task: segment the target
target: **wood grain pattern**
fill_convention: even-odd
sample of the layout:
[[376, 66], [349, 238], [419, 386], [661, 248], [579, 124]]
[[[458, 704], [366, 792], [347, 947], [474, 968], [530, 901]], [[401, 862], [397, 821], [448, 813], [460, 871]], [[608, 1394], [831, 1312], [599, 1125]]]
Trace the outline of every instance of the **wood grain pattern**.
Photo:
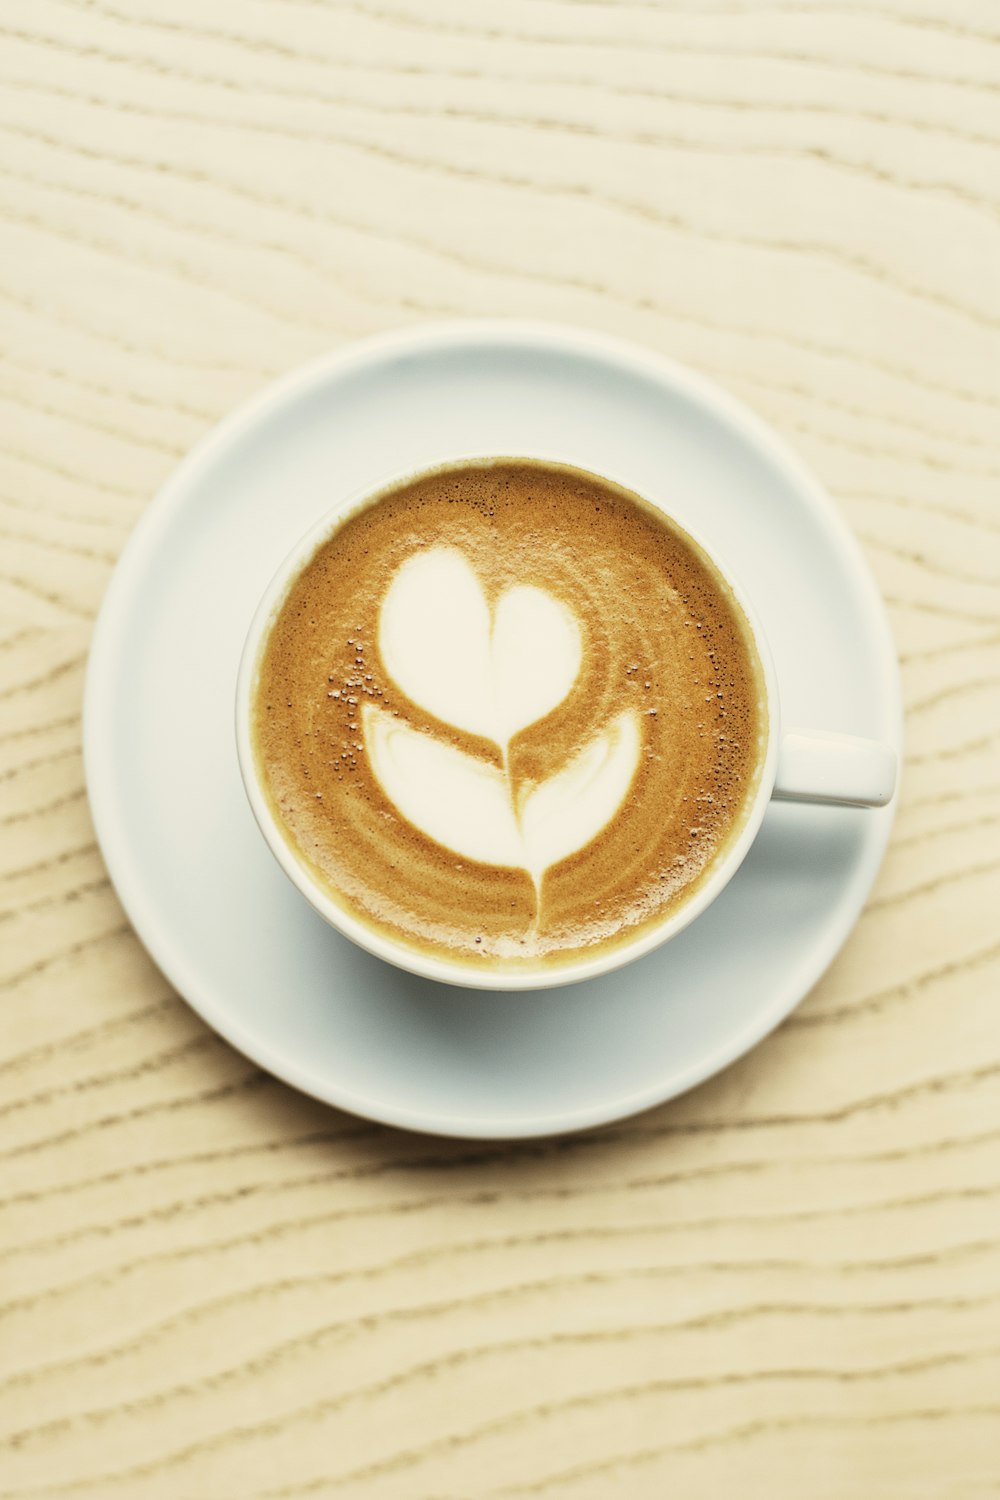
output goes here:
[[[989, 0], [620, 0], [213, 0], [9, 0], [0, 13], [0, 981], [0, 1496], [221, 1500], [363, 1495], [369, 1500], [640, 1496], [1000, 1496], [1000, 853], [1000, 16]], [[755, 1054], [691, 1098], [587, 1137], [514, 1148], [434, 1142], [370, 1126], [302, 1100], [226, 1048], [173, 996], [125, 923], [96, 849], [82, 783], [78, 708], [91, 626], [117, 552], [148, 499], [191, 443], [243, 396], [308, 356], [370, 331], [440, 314], [528, 314], [616, 331], [709, 371], [783, 431], [821, 475], [859, 535], [891, 606], [908, 707], [908, 760], [898, 828], [877, 890], [845, 951], [799, 1012]]]

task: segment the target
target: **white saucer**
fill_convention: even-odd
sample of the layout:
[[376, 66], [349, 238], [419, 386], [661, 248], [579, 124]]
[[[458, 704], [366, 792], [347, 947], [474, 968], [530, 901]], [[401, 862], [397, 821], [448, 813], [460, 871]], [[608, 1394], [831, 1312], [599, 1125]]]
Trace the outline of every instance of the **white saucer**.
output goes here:
[[408, 330], [326, 358], [280, 382], [222, 424], [186, 459], [145, 514], [123, 554], [100, 614], [87, 678], [84, 735], [88, 784], [97, 834], [118, 893], [139, 934], [163, 972], [211, 1026], [256, 1062], [298, 1088], [359, 1115], [428, 1132], [476, 1137], [522, 1137], [567, 1131], [627, 1116], [686, 1090], [743, 1054], [788, 1014], [827, 967], [861, 911], [885, 849], [894, 813], [774, 804], [743, 868], [711, 909], [663, 949], [605, 978], [546, 992], [503, 994], [452, 989], [403, 973], [364, 953], [326, 926], [285, 878], [257, 831], [239, 779], [233, 725], [235, 678], [243, 640], [256, 604], [278, 562], [312, 520], [352, 492], [388, 474], [467, 451], [563, 457], [644, 491], [671, 483], [673, 513], [713, 547], [753, 598], [774, 653], [786, 726], [846, 731], [901, 744], [901, 706], [896, 661], [883, 609], [858, 547], [820, 487], [759, 420], [707, 382], [650, 353], [585, 332], [513, 323], [466, 323]]

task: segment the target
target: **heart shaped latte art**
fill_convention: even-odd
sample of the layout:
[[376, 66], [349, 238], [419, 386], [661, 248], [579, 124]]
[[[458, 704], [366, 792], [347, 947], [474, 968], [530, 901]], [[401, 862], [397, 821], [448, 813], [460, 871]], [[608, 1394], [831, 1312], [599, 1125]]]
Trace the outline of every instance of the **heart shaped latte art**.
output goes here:
[[582, 658], [582, 637], [578, 622], [567, 606], [535, 586], [517, 585], [504, 592], [492, 614], [475, 572], [459, 549], [441, 546], [414, 555], [396, 572], [382, 605], [379, 628], [379, 650], [389, 674], [410, 699], [449, 725], [492, 740], [505, 750], [513, 735], [550, 712], [567, 696], [578, 674]]
[[441, 546], [415, 555], [400, 567], [388, 590], [379, 615], [379, 650], [388, 673], [409, 698], [444, 723], [493, 741], [501, 749], [502, 767], [468, 754], [370, 703], [363, 708], [363, 733], [372, 768], [385, 794], [407, 821], [455, 854], [487, 864], [526, 869], [538, 888], [545, 870], [590, 843], [618, 811], [634, 779], [641, 752], [639, 718], [631, 709], [620, 713], [553, 776], [514, 795], [506, 764], [511, 738], [556, 708], [573, 688], [582, 662], [582, 632], [572, 610], [544, 590], [516, 584], [503, 594], [492, 612], [475, 572], [459, 549]]

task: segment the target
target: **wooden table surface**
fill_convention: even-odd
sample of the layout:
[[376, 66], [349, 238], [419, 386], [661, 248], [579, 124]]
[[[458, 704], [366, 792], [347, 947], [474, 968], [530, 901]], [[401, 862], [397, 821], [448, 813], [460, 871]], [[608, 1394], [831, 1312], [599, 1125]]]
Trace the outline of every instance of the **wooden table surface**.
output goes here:
[[[372, 1500], [466, 1500], [470, 1497], [976, 1497], [1000, 1495], [1000, 500], [1000, 10], [988, 0], [774, 1], [622, 0], [9, 0], [0, 13], [0, 782], [3, 1006], [0, 1042], [0, 1495], [218, 1500], [346, 1494]], [[688, 362], [721, 380], [785, 434], [821, 476], [863, 544], [887, 600], [903, 667], [909, 741], [901, 812], [875, 895], [832, 970], [780, 1032], [717, 1081], [642, 1118], [577, 1138], [515, 1147], [439, 1142], [365, 1124], [298, 1097], [220, 1042], [168, 988], [127, 925], [95, 846], [81, 773], [79, 716], [84, 663], [96, 610], [128, 531], [182, 454], [236, 402], [307, 357], [378, 329], [448, 314], [532, 315], [613, 331]]]

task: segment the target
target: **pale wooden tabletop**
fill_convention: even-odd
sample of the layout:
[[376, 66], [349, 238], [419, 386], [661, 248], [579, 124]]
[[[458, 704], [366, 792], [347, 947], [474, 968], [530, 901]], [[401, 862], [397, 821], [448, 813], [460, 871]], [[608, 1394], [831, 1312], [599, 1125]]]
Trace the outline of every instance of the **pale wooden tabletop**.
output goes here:
[[[976, 1497], [1000, 1494], [1000, 765], [1000, 11], [988, 0], [830, 0], [830, 4], [552, 0], [8, 0], [0, 17], [0, 408], [0, 771], [3, 933], [0, 1495], [192, 1500], [345, 1494], [375, 1500], [527, 1496]], [[145, 957], [109, 887], [88, 816], [78, 745], [82, 674], [95, 612], [127, 533], [183, 452], [238, 400], [305, 358], [375, 330], [442, 314], [526, 314], [614, 331], [708, 371], [769, 419], [815, 467], [861, 540], [887, 599], [903, 665], [909, 744], [902, 809], [876, 894], [834, 968], [780, 1032], [723, 1077], [673, 1105], [599, 1134], [519, 1148], [438, 1142], [374, 1127], [309, 1102], [258, 1072], [201, 1025]]]

